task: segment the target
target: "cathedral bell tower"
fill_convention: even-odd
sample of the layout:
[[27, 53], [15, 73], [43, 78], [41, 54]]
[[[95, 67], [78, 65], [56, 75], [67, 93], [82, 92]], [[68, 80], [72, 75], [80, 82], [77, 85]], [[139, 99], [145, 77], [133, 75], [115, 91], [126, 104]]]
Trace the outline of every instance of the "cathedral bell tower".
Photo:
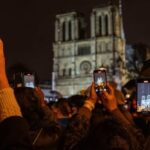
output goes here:
[[[121, 77], [124, 76], [125, 70], [125, 40], [123, 26], [121, 8], [121, 1], [119, 1], [119, 6], [114, 5], [106, 6], [108, 7], [97, 8], [93, 9], [92, 13], [91, 14], [91, 38], [95, 39], [95, 50], [96, 60], [95, 58], [96, 63], [96, 67], [102, 65], [106, 67], [107, 67], [109, 79], [112, 80], [119, 80], [115, 82], [117, 82], [121, 85], [124, 81], [125, 80]], [[117, 77], [120, 76], [119, 78]]]
[[55, 26], [55, 41], [53, 44], [53, 51], [54, 55], [53, 62], [53, 89], [61, 92], [64, 96], [68, 96], [76, 94], [85, 89], [92, 83], [93, 79], [93, 70], [99, 66], [103, 66], [107, 68], [108, 76], [108, 80], [118, 80], [119, 85], [122, 81], [121, 82], [121, 78], [124, 65], [124, 60], [125, 40], [123, 36], [122, 17], [120, 14], [119, 7], [113, 5], [100, 8], [96, 8], [92, 10], [90, 19], [91, 25], [91, 34], [89, 38], [85, 38], [85, 24], [83, 15], [73, 12], [62, 14], [56, 15]]

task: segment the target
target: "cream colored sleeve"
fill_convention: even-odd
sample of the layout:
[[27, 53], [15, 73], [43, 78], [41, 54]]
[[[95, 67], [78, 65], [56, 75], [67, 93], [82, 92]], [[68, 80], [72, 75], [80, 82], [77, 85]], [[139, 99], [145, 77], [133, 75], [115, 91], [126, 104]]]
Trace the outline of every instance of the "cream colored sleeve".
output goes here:
[[14, 116], [22, 116], [20, 108], [16, 100], [13, 89], [9, 87], [10, 88], [5, 88], [1, 90], [0, 91], [0, 121], [1, 121], [9, 117]]

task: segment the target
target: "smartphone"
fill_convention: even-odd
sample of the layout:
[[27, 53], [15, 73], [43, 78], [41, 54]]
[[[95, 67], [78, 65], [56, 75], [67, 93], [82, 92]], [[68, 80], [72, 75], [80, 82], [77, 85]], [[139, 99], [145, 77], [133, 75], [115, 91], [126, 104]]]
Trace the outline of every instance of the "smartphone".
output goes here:
[[141, 80], [137, 80], [137, 87], [136, 94], [137, 96], [136, 95], [137, 99], [137, 112], [144, 114], [150, 114], [150, 79], [139, 79]]
[[97, 94], [101, 94], [103, 92], [101, 91], [106, 91], [106, 85], [107, 81], [106, 68], [101, 67], [99, 68], [95, 70], [94, 70], [93, 74], [95, 87], [96, 91]]
[[35, 87], [35, 78], [33, 74], [24, 74], [23, 79], [24, 83], [24, 87], [28, 87], [33, 88]]

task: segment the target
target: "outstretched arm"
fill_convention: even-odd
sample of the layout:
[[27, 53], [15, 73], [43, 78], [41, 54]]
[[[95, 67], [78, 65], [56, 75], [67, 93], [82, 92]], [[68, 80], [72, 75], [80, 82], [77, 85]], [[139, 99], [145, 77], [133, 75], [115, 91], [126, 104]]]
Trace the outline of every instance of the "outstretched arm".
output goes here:
[[5, 60], [3, 48], [3, 43], [1, 39], [0, 40], [0, 90], [6, 88], [10, 87], [9, 86], [6, 74], [5, 65]]
[[79, 110], [79, 111], [76, 116], [73, 116], [73, 117], [69, 123], [69, 124], [63, 135], [61, 139], [61, 143], [59, 144], [59, 148], [57, 149], [64, 150], [70, 150], [77, 149], [78, 145], [87, 134], [87, 133], [89, 129], [90, 123], [90, 119], [92, 114], [92, 110], [93, 110], [97, 101], [97, 96], [95, 92], [94, 84], [92, 84], [90, 88], [90, 90], [89, 97], [85, 100], [84, 104]]
[[5, 68], [5, 60], [3, 48], [3, 43], [1, 39], [0, 40], [0, 134], [0, 149], [7, 149], [26, 150], [31, 150], [32, 148], [29, 137], [29, 127], [27, 123], [23, 118], [21, 114], [20, 108], [18, 104], [14, 95], [13, 89], [10, 87], [8, 81]]
[[105, 107], [112, 115], [116, 120], [122, 124], [122, 126], [123, 126], [131, 133], [136, 137], [137, 141], [140, 141], [138, 142], [143, 144], [144, 139], [143, 132], [142, 134], [141, 130], [138, 129], [133, 122], [126, 118], [127, 117], [123, 114], [124, 113], [120, 111], [117, 105], [117, 103], [114, 92], [114, 90], [108, 83], [109, 92], [105, 92], [107, 91], [103, 92], [104, 99], [103, 97], [102, 101], [103, 99], [103, 104]]
[[1, 121], [9, 117], [14, 116], [21, 116], [21, 114], [20, 107], [19, 107], [13, 92], [13, 90], [14, 89], [10, 88], [7, 77], [5, 67], [5, 59], [4, 54], [3, 43], [1, 39], [0, 40], [0, 121]]

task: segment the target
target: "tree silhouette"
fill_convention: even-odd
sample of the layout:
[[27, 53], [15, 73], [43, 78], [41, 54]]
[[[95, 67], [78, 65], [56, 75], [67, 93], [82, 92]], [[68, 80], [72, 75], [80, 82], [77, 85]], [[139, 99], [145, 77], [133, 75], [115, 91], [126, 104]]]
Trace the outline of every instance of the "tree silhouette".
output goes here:
[[129, 76], [130, 76], [129, 78], [135, 77], [139, 76], [139, 74], [143, 65], [144, 61], [145, 63], [147, 51], [149, 49], [148, 45], [141, 43], [137, 43], [133, 44], [129, 49], [126, 49], [126, 57], [127, 63], [126, 65], [129, 72]]

